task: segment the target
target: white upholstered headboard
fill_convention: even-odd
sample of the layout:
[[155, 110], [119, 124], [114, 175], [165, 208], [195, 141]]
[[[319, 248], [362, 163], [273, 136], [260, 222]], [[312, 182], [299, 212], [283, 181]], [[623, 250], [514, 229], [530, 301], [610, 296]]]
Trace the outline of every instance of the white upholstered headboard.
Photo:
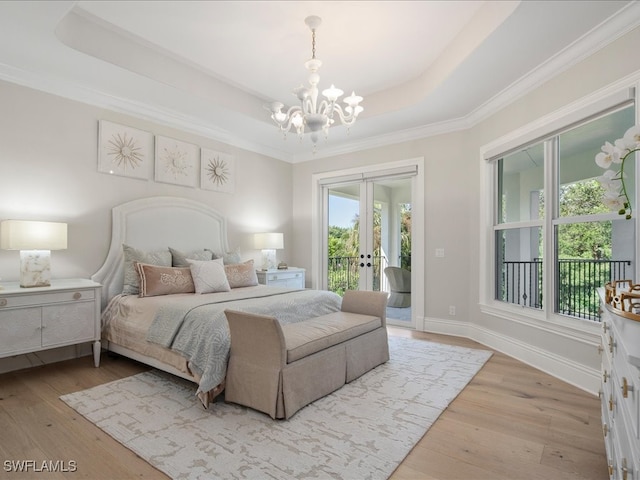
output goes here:
[[142, 250], [158, 250], [170, 247], [186, 252], [206, 248], [218, 253], [224, 253], [228, 251], [226, 219], [215, 210], [202, 203], [184, 198], [163, 196], [138, 199], [112, 208], [112, 233], [109, 251], [102, 267], [92, 276], [92, 280], [102, 285], [102, 307], [104, 308], [110, 299], [122, 291], [123, 283], [123, 259], [122, 243]]

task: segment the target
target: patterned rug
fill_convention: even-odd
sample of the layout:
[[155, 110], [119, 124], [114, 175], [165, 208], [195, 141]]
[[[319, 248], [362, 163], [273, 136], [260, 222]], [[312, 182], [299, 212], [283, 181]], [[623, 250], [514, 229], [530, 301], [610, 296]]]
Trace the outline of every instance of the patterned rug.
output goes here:
[[391, 336], [389, 340], [391, 360], [330, 395], [320, 399], [296, 413], [291, 419], [276, 421], [264, 414], [239, 406], [217, 402], [204, 411], [195, 396], [194, 384], [156, 370], [142, 373], [83, 391], [62, 396], [61, 399], [93, 423], [158, 469], [175, 479], [387, 479], [448, 405], [469, 382], [491, 356], [490, 352]]

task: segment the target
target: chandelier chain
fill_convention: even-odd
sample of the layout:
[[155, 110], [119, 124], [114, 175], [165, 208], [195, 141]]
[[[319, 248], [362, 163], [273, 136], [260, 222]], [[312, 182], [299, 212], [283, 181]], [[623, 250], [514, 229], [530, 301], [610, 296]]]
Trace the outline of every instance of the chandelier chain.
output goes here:
[[312, 29], [312, 59], [315, 59], [316, 57], [316, 33], [315, 29]]

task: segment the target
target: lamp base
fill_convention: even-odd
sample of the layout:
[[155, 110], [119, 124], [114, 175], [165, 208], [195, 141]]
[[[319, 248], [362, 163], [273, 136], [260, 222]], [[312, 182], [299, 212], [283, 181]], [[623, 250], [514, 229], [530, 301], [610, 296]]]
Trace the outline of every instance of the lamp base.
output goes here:
[[276, 268], [276, 253], [275, 249], [262, 249], [262, 260], [263, 262], [262, 267], [262, 271]]
[[41, 287], [50, 286], [51, 275], [50, 268], [50, 250], [22, 250], [20, 253], [21, 268], [20, 277], [20, 286], [24, 288]]

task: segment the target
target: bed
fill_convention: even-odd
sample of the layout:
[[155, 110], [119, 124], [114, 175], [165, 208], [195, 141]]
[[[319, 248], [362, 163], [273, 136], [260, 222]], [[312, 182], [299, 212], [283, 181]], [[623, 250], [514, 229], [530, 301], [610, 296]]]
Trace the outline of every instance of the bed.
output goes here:
[[223, 391], [230, 340], [224, 309], [230, 309], [275, 316], [283, 323], [292, 323], [340, 310], [341, 298], [332, 292], [314, 290], [271, 287], [257, 284], [252, 261], [241, 261], [229, 253], [225, 218], [212, 208], [197, 201], [176, 197], [150, 197], [129, 202], [112, 208], [112, 240], [105, 262], [91, 278], [101, 284], [102, 336], [106, 349], [194, 382], [197, 386], [195, 393], [206, 408]]

